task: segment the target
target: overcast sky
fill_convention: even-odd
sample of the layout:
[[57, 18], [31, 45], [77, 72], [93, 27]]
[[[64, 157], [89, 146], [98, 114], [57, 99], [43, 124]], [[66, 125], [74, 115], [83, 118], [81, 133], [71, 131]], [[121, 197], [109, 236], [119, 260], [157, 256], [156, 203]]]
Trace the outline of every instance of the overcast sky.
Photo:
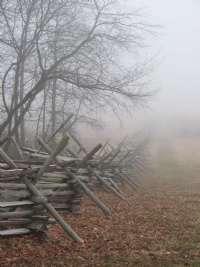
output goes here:
[[[146, 20], [162, 26], [161, 32], [154, 41], [152, 49], [159, 52], [160, 62], [153, 74], [154, 86], [160, 88], [160, 94], [155, 98], [156, 110], [167, 114], [195, 114], [200, 115], [200, 0], [137, 0], [140, 5], [145, 7], [149, 16]], [[134, 1], [129, 0], [130, 4], [134, 6]]]

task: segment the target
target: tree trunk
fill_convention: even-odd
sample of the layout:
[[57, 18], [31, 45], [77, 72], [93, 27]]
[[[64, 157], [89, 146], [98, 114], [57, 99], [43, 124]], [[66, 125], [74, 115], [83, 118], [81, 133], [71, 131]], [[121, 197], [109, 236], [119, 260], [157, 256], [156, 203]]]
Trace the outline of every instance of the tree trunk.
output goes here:
[[[20, 65], [19, 60], [16, 66], [15, 76], [14, 80], [14, 84], [13, 101], [14, 105], [13, 106], [14, 109], [17, 107], [19, 99], [19, 85], [20, 69]], [[17, 126], [14, 132], [14, 135], [17, 142], [19, 142], [19, 133], [18, 128]], [[18, 110], [16, 110], [14, 116], [14, 127], [16, 126], [18, 119], [18, 114], [19, 116]]]
[[[22, 101], [24, 96], [24, 60], [22, 60], [20, 68], [20, 91], [19, 93], [20, 101]], [[20, 143], [23, 147], [25, 144], [25, 120], [23, 116], [20, 127]], [[20, 116], [23, 112], [23, 106], [21, 106], [20, 111]]]

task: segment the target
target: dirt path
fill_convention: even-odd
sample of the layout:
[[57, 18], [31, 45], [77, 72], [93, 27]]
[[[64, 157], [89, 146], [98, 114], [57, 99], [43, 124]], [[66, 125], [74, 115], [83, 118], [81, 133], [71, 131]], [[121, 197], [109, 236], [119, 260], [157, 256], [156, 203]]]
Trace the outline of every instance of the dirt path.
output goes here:
[[121, 267], [128, 266], [200, 266], [200, 193], [170, 190], [164, 187], [156, 190], [144, 190], [134, 194], [129, 197], [130, 205], [120, 202], [112, 195], [100, 193], [101, 197], [109, 206], [114, 208], [114, 213], [111, 219], [107, 219], [86, 199], [82, 211], [82, 215], [72, 216], [66, 216], [66, 220], [72, 225], [85, 241], [84, 245], [75, 244], [69, 240], [57, 226], [50, 227], [50, 241], [41, 241], [39, 237], [29, 236], [0, 240], [0, 266], [18, 266], [46, 266], [100, 266], [104, 267], [117, 266]]

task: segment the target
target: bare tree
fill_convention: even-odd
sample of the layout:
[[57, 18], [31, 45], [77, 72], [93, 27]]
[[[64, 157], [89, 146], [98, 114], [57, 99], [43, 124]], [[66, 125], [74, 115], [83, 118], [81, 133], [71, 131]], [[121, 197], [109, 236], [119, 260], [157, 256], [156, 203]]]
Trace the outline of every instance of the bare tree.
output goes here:
[[[1, 65], [2, 79], [2, 101], [4, 106], [5, 116], [0, 125], [1, 145], [11, 136], [15, 135], [23, 144], [25, 137], [25, 123], [24, 119], [38, 101], [43, 103], [43, 120], [46, 115], [48, 96], [43, 94], [45, 100], [41, 101], [37, 98], [50, 85], [52, 94], [51, 109], [51, 121], [52, 133], [56, 127], [57, 113], [56, 104], [61, 107], [62, 114], [73, 105], [76, 109], [81, 103], [85, 111], [103, 107], [110, 104], [114, 109], [120, 105], [126, 107], [128, 103], [135, 103], [150, 95], [145, 89], [145, 82], [146, 72], [142, 64], [126, 69], [120, 56], [125, 55], [125, 51], [131, 52], [143, 45], [145, 33], [150, 32], [150, 27], [144, 24], [138, 10], [131, 13], [126, 13], [119, 11], [117, 1], [105, 0], [82, 1], [74, 0], [25, 0], [21, 1], [15, 0], [11, 2], [4, 0], [0, 4], [1, 22], [0, 49], [5, 51], [2, 57], [7, 58], [8, 66], [5, 71], [5, 66]], [[8, 136], [3, 138], [3, 134], [8, 131]]]

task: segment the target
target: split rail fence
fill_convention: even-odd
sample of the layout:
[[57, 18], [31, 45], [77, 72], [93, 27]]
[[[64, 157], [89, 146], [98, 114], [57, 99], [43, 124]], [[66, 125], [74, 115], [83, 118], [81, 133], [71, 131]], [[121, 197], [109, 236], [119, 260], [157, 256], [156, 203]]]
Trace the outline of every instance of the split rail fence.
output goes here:
[[[14, 138], [9, 139], [10, 144], [14, 145], [17, 152], [17, 157], [13, 157], [2, 148], [0, 148], [0, 236], [4, 236], [19, 235], [31, 233], [44, 233], [48, 230], [48, 226], [55, 223], [59, 224], [70, 238], [79, 242], [84, 242], [81, 238], [64, 219], [62, 215], [69, 212], [76, 213], [80, 211], [82, 198], [85, 193], [106, 216], [110, 216], [112, 212], [111, 208], [106, 206], [100, 198], [94, 193], [98, 190], [105, 190], [111, 193], [121, 201], [128, 201], [126, 194], [122, 191], [125, 186], [135, 191], [138, 187], [140, 174], [144, 171], [146, 164], [145, 152], [146, 144], [146, 140], [126, 145], [124, 140], [115, 148], [111, 146], [108, 142], [103, 145], [99, 144], [89, 152], [76, 136], [69, 131], [56, 146], [49, 145], [55, 136], [61, 129], [47, 141], [39, 137], [37, 149], [26, 147], [21, 147]], [[70, 148], [69, 143], [73, 141], [79, 149], [75, 152]]]

